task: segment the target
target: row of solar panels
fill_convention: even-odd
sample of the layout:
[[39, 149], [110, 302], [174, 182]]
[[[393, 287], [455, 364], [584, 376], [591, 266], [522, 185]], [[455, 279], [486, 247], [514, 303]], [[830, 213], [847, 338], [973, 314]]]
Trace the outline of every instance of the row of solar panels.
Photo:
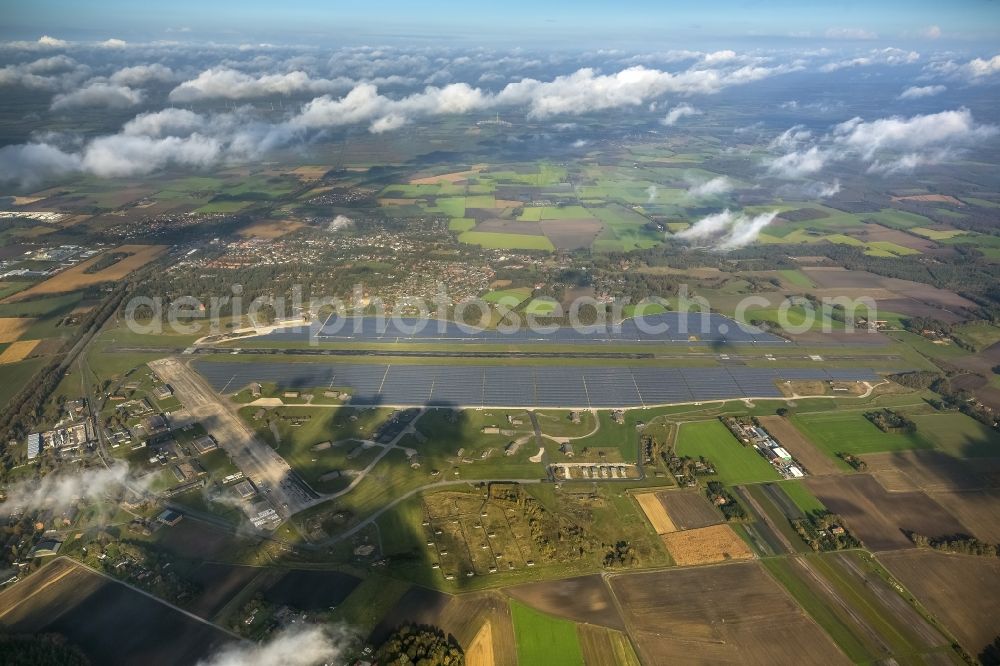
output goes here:
[[747, 397], [781, 397], [775, 381], [792, 379], [877, 381], [879, 377], [872, 369], [774, 368], [666, 368], [658, 367], [514, 366], [343, 364], [313, 363], [259, 363], [196, 361], [195, 366], [216, 390], [226, 393], [236, 392], [252, 382], [272, 382], [284, 388], [351, 388], [354, 404], [576, 407], [626, 407]]
[[715, 313], [708, 314], [671, 312], [644, 317], [640, 320], [627, 319], [618, 326], [609, 324], [577, 329], [569, 326], [530, 329], [526, 325], [511, 331], [494, 329], [484, 330], [443, 320], [363, 317], [331, 317], [314, 331], [307, 328], [278, 330], [263, 337], [273, 341], [293, 341], [305, 339], [311, 336], [323, 341], [442, 342], [534, 342], [546, 343], [657, 342], [687, 342], [694, 340], [705, 342], [762, 343], [784, 343], [783, 339]]

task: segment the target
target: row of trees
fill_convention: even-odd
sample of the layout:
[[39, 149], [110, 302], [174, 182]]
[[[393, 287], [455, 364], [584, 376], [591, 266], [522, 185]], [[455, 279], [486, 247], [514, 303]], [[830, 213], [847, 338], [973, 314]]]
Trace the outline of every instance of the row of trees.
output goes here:
[[954, 553], [987, 557], [997, 557], [1000, 552], [1000, 547], [996, 544], [980, 541], [974, 537], [966, 536], [956, 536], [932, 538], [916, 533], [910, 533], [909, 537], [916, 546]]

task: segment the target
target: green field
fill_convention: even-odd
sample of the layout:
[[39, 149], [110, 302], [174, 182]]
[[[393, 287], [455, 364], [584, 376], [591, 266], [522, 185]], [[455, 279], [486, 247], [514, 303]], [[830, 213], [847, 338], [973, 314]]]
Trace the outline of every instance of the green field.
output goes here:
[[554, 301], [536, 298], [529, 302], [525, 309], [525, 313], [535, 316], [547, 316], [551, 315], [557, 310], [558, 304]]
[[458, 240], [464, 243], [473, 244], [492, 249], [518, 249], [554, 251], [554, 246], [548, 238], [542, 235], [514, 234], [490, 232], [465, 231], [459, 235]]
[[7, 406], [12, 398], [25, 386], [35, 373], [47, 361], [42, 356], [0, 366], [0, 370], [2, 370], [3, 380], [0, 384], [0, 404]]
[[850, 411], [848, 412], [801, 413], [793, 415], [792, 419], [797, 428], [819, 448], [835, 459], [838, 452], [848, 453], [857, 455], [880, 452], [931, 448], [932, 444], [918, 434], [896, 434], [884, 432], [867, 420], [861, 412]]
[[192, 212], [199, 213], [209, 214], [216, 213], [231, 213], [240, 211], [247, 207], [252, 203], [249, 201], [242, 201], [225, 200], [221, 201], [210, 202]]
[[925, 228], [929, 226], [933, 226], [933, 222], [929, 219], [923, 216], [903, 211], [891, 209], [884, 209], [877, 213], [863, 215], [863, 219], [871, 219], [881, 224], [892, 227], [903, 229], [908, 229], [914, 227], [920, 227]]
[[778, 483], [782, 490], [801, 511], [808, 514], [814, 512], [822, 512], [827, 510], [824, 504], [809, 491], [805, 486], [802, 481], [796, 480], [788, 480]]
[[0, 300], [7, 297], [31, 286], [32, 282], [18, 281], [4, 281], [0, 283]]
[[980, 351], [1000, 341], [1000, 327], [991, 324], [986, 322], [973, 322], [954, 327], [951, 334]]
[[815, 288], [815, 284], [803, 273], [799, 270], [795, 269], [784, 269], [778, 271], [782, 278], [792, 285], [808, 289]]
[[470, 218], [458, 217], [456, 218], [452, 218], [449, 223], [449, 230], [461, 233], [461, 232], [465, 232], [470, 230], [476, 226], [476, 220]]
[[576, 666], [584, 663], [575, 624], [571, 621], [554, 617], [537, 611], [516, 601], [511, 601], [511, 609], [519, 664], [545, 664], [549, 666]]
[[513, 308], [530, 298], [533, 291], [532, 287], [520, 287], [500, 290], [496, 290], [488, 292], [482, 296], [483, 300], [489, 303], [502, 304], [509, 308]]
[[[265, 413], [273, 424], [277, 437], [264, 419], [256, 421], [252, 418], [259, 408], [245, 407], [240, 410], [241, 416], [267, 441], [276, 443], [278, 453], [309, 483], [323, 492], [337, 491], [347, 481], [343, 478], [320, 482], [320, 478], [329, 471], [361, 469], [382, 451], [381, 447], [371, 447], [360, 452], [353, 458], [348, 457], [357, 447], [356, 442], [349, 442], [317, 452], [312, 450], [312, 446], [323, 441], [358, 440], [371, 438], [375, 429], [390, 416], [393, 410], [384, 408], [375, 409], [331, 408], [327, 409], [291, 406], [278, 408]], [[291, 417], [299, 417], [307, 419], [299, 426], [294, 426]]]
[[435, 202], [435, 206], [439, 211], [452, 218], [463, 218], [465, 213], [466, 201], [466, 197], [438, 197]]
[[960, 458], [981, 457], [1000, 457], [1000, 433], [966, 415], [957, 413], [918, 415], [911, 417], [917, 425], [917, 433], [934, 443], [939, 448], [950, 455]]
[[541, 220], [581, 219], [586, 219], [594, 217], [589, 210], [580, 205], [570, 205], [572, 206], [550, 207], [541, 208]]
[[966, 231], [953, 229], [946, 230], [918, 227], [913, 227], [907, 230], [911, 233], [933, 240], [945, 240], [966, 234]]
[[768, 462], [752, 448], [743, 446], [719, 420], [711, 420], [684, 424], [679, 429], [676, 451], [677, 455], [694, 457], [703, 456], [713, 463], [718, 473], [716, 478], [725, 485], [732, 485], [777, 480], [781, 478], [772, 465]]

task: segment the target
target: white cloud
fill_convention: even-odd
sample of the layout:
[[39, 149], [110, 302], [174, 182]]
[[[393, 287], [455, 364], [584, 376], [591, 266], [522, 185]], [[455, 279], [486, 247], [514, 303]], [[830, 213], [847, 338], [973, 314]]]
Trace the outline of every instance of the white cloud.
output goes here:
[[702, 61], [707, 64], [715, 64], [727, 62], [737, 59], [737, 55], [735, 51], [731, 50], [721, 50], [714, 52], [708, 53], [703, 56]]
[[70, 93], [59, 94], [54, 97], [51, 106], [52, 111], [57, 111], [80, 107], [90, 107], [101, 106], [111, 108], [125, 108], [139, 104], [143, 101], [144, 95], [142, 91], [125, 86], [111, 84], [103, 82], [93, 82], [80, 89]]
[[698, 199], [718, 197], [732, 191], [733, 187], [733, 183], [725, 176], [720, 176], [698, 184], [692, 185], [688, 190], [686, 196], [690, 199]]
[[318, 626], [294, 626], [275, 632], [272, 637], [261, 643], [242, 642], [229, 644], [220, 649], [216, 654], [198, 662], [197, 666], [246, 666], [252, 664], [282, 664], [282, 666], [314, 666], [318, 664], [341, 663], [346, 656], [346, 652], [357, 639], [352, 633], [341, 628], [329, 629]]
[[43, 35], [37, 40], [37, 44], [44, 47], [53, 48], [64, 48], [68, 46], [68, 42], [61, 39], [55, 38], [47, 35]]
[[170, 92], [169, 97], [171, 101], [183, 103], [215, 98], [238, 100], [278, 95], [290, 95], [306, 93], [314, 94], [327, 93], [346, 89], [353, 83], [348, 79], [314, 79], [302, 71], [295, 71], [284, 74], [267, 74], [256, 77], [230, 68], [221, 67], [204, 70], [196, 78], [183, 82]]
[[921, 58], [920, 53], [913, 51], [907, 51], [894, 47], [887, 47], [880, 49], [873, 49], [863, 56], [827, 63], [819, 68], [821, 72], [831, 72], [850, 67], [858, 67], [878, 65], [895, 66], [913, 64]]
[[937, 39], [941, 37], [942, 31], [940, 27], [936, 25], [931, 25], [924, 29], [922, 35], [930, 39]]
[[868, 122], [856, 117], [835, 126], [831, 133], [807, 149], [797, 149], [773, 159], [768, 164], [769, 171], [776, 176], [793, 179], [819, 172], [828, 162], [859, 158], [865, 165], [868, 172], [884, 174], [911, 171], [921, 165], [934, 164], [951, 158], [972, 146], [979, 145], [1000, 133], [1000, 127], [976, 123], [968, 109], [961, 109], [906, 118], [895, 116]]
[[952, 147], [974, 143], [993, 136], [997, 133], [997, 127], [986, 125], [977, 125], [968, 109], [962, 109], [906, 118], [897, 116], [866, 122], [857, 117], [835, 126], [834, 133], [836, 143], [849, 148], [869, 159], [877, 152], [883, 150], [915, 151], [928, 148]]
[[42, 143], [30, 143], [28, 144], [11, 145], [0, 148], [0, 182], [14, 183], [20, 189], [30, 189], [49, 179], [58, 177], [80, 169], [80, 156], [66, 153], [53, 146]]
[[159, 111], [140, 114], [125, 124], [121, 133], [126, 135], [137, 136], [160, 137], [170, 135], [176, 136], [189, 134], [194, 131], [204, 127], [206, 120], [203, 116], [185, 109], [170, 108]]
[[786, 178], [797, 178], [815, 173], [821, 170], [830, 158], [830, 154], [815, 145], [803, 151], [794, 151], [773, 159], [768, 165], [768, 170], [775, 175]]
[[771, 141], [769, 148], [773, 150], [778, 149], [783, 149], [788, 150], [796, 148], [799, 144], [812, 138], [812, 132], [801, 125], [793, 126]]
[[965, 80], [972, 83], [979, 83], [1000, 73], [1000, 55], [996, 55], [991, 58], [976, 58], [964, 63], [960, 63], [950, 60], [938, 63], [933, 63], [927, 67], [927, 71]]
[[416, 93], [400, 99], [392, 99], [380, 94], [376, 86], [367, 82], [356, 86], [344, 97], [335, 99], [327, 95], [313, 99], [304, 106], [300, 114], [292, 119], [291, 126], [303, 128], [334, 127], [370, 121], [370, 129], [375, 132], [398, 128], [414, 117], [445, 114], [457, 114], [487, 107], [490, 102], [480, 89], [471, 87], [464, 83], [451, 84], [442, 88], [428, 87], [421, 93]]
[[100, 500], [109, 495], [116, 495], [121, 492], [126, 484], [132, 489], [141, 490], [143, 484], [129, 475], [129, 466], [124, 462], [116, 464], [109, 468], [101, 467], [89, 468], [70, 472], [58, 471], [36, 478], [16, 483], [8, 489], [6, 501], [0, 505], [0, 514], [7, 515], [16, 511], [26, 511], [48, 508], [58, 512], [67, 508], [79, 500]]
[[676, 234], [679, 238], [696, 241], [713, 241], [715, 249], [724, 250], [731, 250], [745, 246], [755, 241], [762, 230], [777, 217], [778, 211], [773, 211], [754, 216], [750, 216], [725, 209], [724, 211], [704, 217], [696, 222], [690, 227]]
[[109, 77], [109, 81], [115, 84], [131, 86], [142, 85], [151, 81], [169, 81], [175, 79], [175, 74], [170, 68], [158, 63], [132, 66], [121, 69], [115, 72]]
[[811, 191], [816, 198], [827, 198], [835, 195], [841, 191], [841, 187], [839, 179], [836, 179], [830, 184], [820, 182], [814, 183], [814, 187]]
[[647, 203], [653, 203], [656, 199], [658, 192], [658, 186], [654, 184], [649, 186], [646, 190], [648, 196]]
[[703, 112], [687, 103], [682, 103], [669, 110], [665, 117], [661, 121], [663, 125], [672, 126], [683, 117], [688, 116], [700, 115]]
[[853, 27], [831, 27], [825, 31], [825, 35], [828, 39], [845, 40], [873, 40], [878, 38], [878, 34], [863, 28]]
[[531, 117], [542, 118], [558, 114], [577, 114], [608, 109], [642, 105], [665, 94], [712, 94], [732, 86], [751, 82], [795, 69], [784, 65], [773, 67], [747, 65], [732, 69], [689, 69], [676, 74], [640, 66], [631, 67], [609, 75], [598, 75], [593, 68], [583, 68], [571, 74], [557, 77], [551, 81], [544, 82], [529, 78], [507, 85], [495, 98], [499, 104], [528, 105]]
[[933, 96], [937, 95], [946, 91], [948, 89], [943, 85], [930, 85], [926, 86], [912, 86], [905, 89], [898, 97], [900, 100], [912, 99], [916, 99]]
[[218, 139], [194, 133], [186, 137], [167, 136], [161, 139], [143, 136], [115, 135], [95, 139], [88, 144], [83, 153], [82, 168], [101, 177], [116, 177], [148, 174], [170, 165], [200, 168], [208, 166], [218, 161], [222, 155], [223, 145]]
[[59, 55], [39, 59], [25, 63], [7, 65], [0, 69], [0, 86], [19, 86], [36, 90], [64, 90], [73, 87], [89, 75], [89, 67], [81, 65], [71, 58], [64, 55]]
[[99, 43], [96, 45], [102, 48], [119, 49], [127, 47], [127, 42], [123, 40], [115, 38], [111, 38]]

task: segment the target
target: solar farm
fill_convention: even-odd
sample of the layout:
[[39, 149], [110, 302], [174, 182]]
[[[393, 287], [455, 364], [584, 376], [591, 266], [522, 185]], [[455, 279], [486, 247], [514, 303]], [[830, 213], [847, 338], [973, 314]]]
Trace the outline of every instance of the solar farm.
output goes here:
[[781, 398], [776, 382], [786, 380], [878, 381], [879, 377], [873, 370], [865, 368], [762, 368], [740, 367], [710, 368], [551, 366], [414, 365], [274, 362], [257, 363], [196, 360], [194, 366], [216, 390], [222, 393], [235, 393], [252, 382], [272, 382], [287, 389], [324, 387], [351, 388], [353, 405], [506, 407], [623, 408], [740, 398]]
[[[533, 330], [524, 326], [505, 331], [500, 327], [489, 329], [442, 320], [409, 318], [345, 317], [330, 316], [314, 336], [316, 340], [327, 342], [366, 342], [533, 343], [576, 343], [580, 344], [611, 343], [687, 343], [788, 344], [782, 338], [716, 313], [669, 312], [644, 317], [641, 321], [629, 318], [618, 324], [608, 323], [577, 327], [547, 325]], [[274, 342], [287, 342], [305, 339], [311, 332], [304, 327], [273, 331], [261, 339]]]

